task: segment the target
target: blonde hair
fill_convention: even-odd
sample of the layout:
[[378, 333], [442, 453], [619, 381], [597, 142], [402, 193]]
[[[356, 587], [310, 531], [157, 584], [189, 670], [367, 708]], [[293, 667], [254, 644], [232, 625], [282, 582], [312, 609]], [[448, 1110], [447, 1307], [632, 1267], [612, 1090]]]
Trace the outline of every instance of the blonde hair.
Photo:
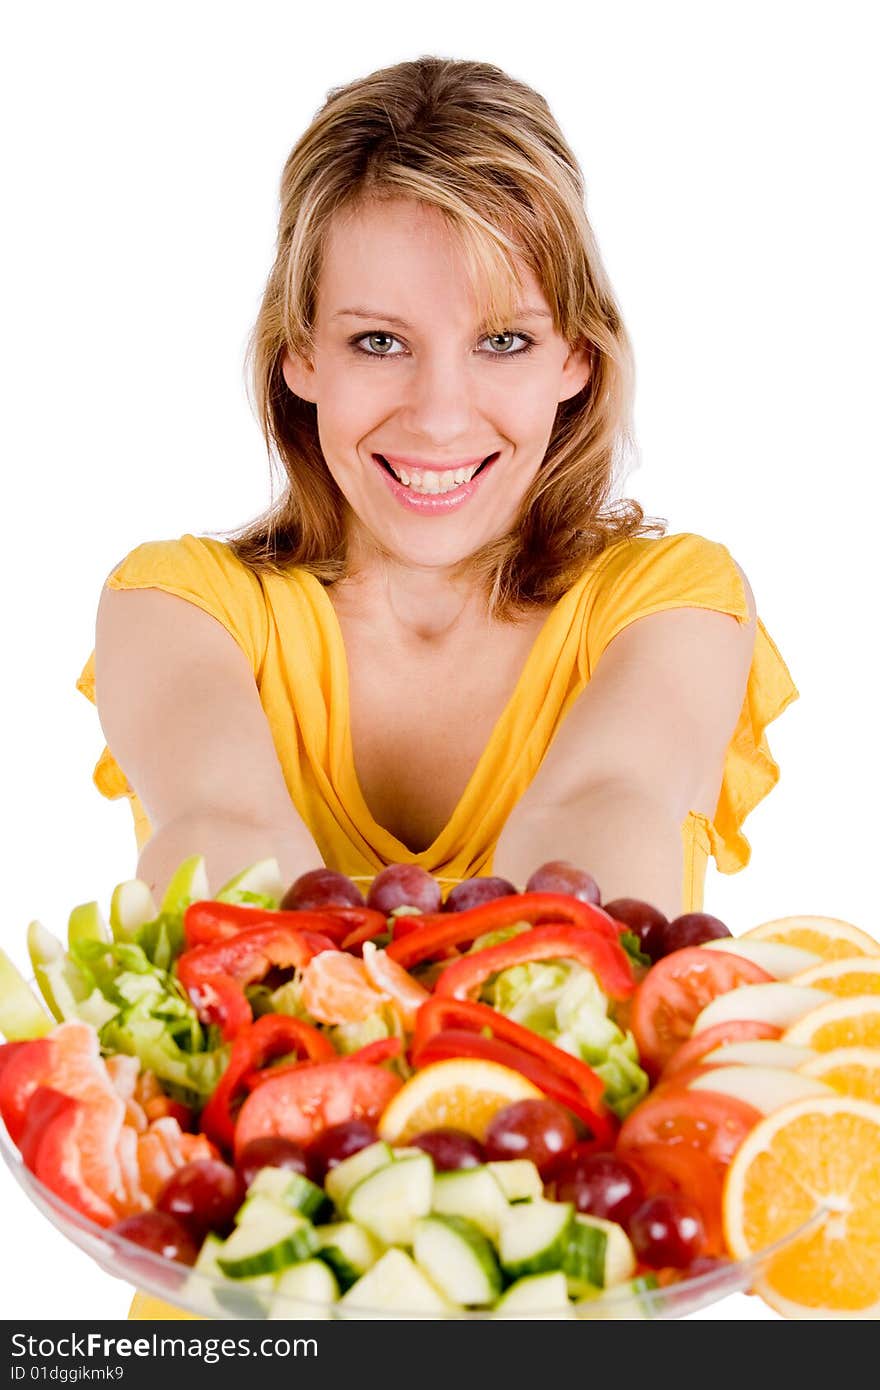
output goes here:
[[345, 501], [321, 454], [315, 406], [290, 392], [281, 373], [285, 352], [310, 357], [322, 251], [332, 218], [370, 201], [406, 197], [438, 209], [460, 240], [474, 288], [486, 304], [488, 331], [505, 331], [520, 292], [515, 260], [527, 263], [544, 291], [557, 330], [571, 347], [585, 346], [592, 364], [586, 388], [559, 406], [546, 453], [510, 532], [480, 549], [464, 563], [485, 589], [490, 611], [501, 619], [559, 599], [597, 554], [617, 540], [666, 529], [632, 500], [611, 501], [612, 489], [636, 453], [632, 424], [634, 373], [632, 350], [585, 211], [582, 174], [544, 98], [491, 63], [423, 57], [383, 69], [333, 91], [288, 157], [281, 180], [277, 251], [247, 351], [253, 399], [271, 461], [281, 461], [284, 491], [265, 513], [230, 537], [230, 549], [256, 572], [301, 566], [328, 585], [346, 575]]

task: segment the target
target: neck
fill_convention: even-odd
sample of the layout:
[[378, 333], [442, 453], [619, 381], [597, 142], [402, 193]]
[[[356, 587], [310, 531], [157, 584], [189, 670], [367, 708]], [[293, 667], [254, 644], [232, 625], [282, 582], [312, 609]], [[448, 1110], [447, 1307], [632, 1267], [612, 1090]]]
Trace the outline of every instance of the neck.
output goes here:
[[462, 629], [487, 618], [484, 595], [471, 580], [462, 576], [459, 567], [434, 567], [411, 565], [361, 544], [349, 550], [351, 569], [349, 577], [333, 586], [336, 598], [374, 625], [382, 628], [388, 637], [415, 645], [441, 645]]

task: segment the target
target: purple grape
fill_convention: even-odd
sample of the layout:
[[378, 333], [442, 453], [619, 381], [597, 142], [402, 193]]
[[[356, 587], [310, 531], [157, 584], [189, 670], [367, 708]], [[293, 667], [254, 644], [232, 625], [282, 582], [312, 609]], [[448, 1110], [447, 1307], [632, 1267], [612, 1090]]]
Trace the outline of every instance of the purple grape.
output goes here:
[[649, 1198], [637, 1208], [630, 1219], [629, 1233], [635, 1252], [642, 1262], [656, 1268], [686, 1268], [704, 1253], [706, 1239], [704, 1222], [699, 1209], [685, 1196], [678, 1194], [663, 1194]]
[[394, 864], [384, 869], [374, 879], [367, 897], [367, 906], [389, 916], [395, 909], [405, 906], [413, 907], [422, 913], [435, 913], [441, 910], [441, 895], [439, 885], [433, 877], [417, 865]]
[[732, 933], [720, 919], [709, 914], [695, 912], [682, 915], [672, 920], [661, 933], [662, 949], [660, 954], [664, 956], [682, 948], [696, 946], [708, 940], [731, 937]]
[[331, 1126], [322, 1131], [307, 1149], [308, 1173], [313, 1182], [322, 1184], [328, 1171], [353, 1154], [378, 1140], [377, 1130], [366, 1121], [354, 1119]]
[[309, 1173], [305, 1150], [299, 1143], [279, 1135], [266, 1135], [250, 1141], [242, 1148], [236, 1160], [236, 1169], [246, 1187], [250, 1186], [263, 1167], [275, 1167], [299, 1173], [304, 1176]]
[[360, 907], [364, 905], [363, 895], [350, 878], [338, 872], [323, 867], [301, 874], [288, 889], [279, 905], [282, 910], [316, 910], [333, 905]]
[[539, 867], [527, 881], [525, 892], [565, 894], [585, 902], [599, 904], [601, 899], [600, 892], [595, 880], [590, 874], [565, 861], [551, 861]]
[[447, 896], [442, 908], [443, 912], [458, 912], [467, 910], [501, 897], [518, 894], [515, 886], [505, 879], [498, 877], [473, 877], [455, 885]]
[[669, 925], [667, 917], [652, 905], [640, 900], [629, 898], [621, 898], [602, 905], [605, 912], [616, 920], [624, 924], [639, 938], [640, 948], [654, 962], [667, 952], [664, 943], [664, 935]]
[[158, 1197], [155, 1208], [176, 1218], [184, 1224], [197, 1241], [201, 1241], [210, 1231], [226, 1235], [232, 1229], [233, 1219], [244, 1199], [245, 1186], [238, 1172], [222, 1161], [207, 1159], [193, 1161], [178, 1168], [165, 1184]]
[[493, 1161], [523, 1158], [531, 1160], [543, 1176], [557, 1163], [561, 1156], [573, 1148], [578, 1137], [570, 1113], [552, 1100], [536, 1100], [517, 1101], [498, 1111], [490, 1122], [486, 1134], [484, 1146], [488, 1159]]
[[163, 1211], [149, 1210], [125, 1217], [110, 1228], [113, 1233], [147, 1250], [173, 1261], [188, 1265], [194, 1264], [198, 1254], [198, 1247], [187, 1227], [177, 1218]]
[[555, 1201], [573, 1202], [578, 1211], [613, 1221], [626, 1227], [631, 1216], [646, 1198], [641, 1177], [630, 1164], [610, 1153], [593, 1153], [572, 1156], [552, 1169], [552, 1187]]
[[483, 1147], [476, 1138], [461, 1130], [440, 1127], [421, 1133], [410, 1141], [412, 1146], [420, 1148], [430, 1155], [437, 1171], [449, 1171], [483, 1165], [486, 1160]]

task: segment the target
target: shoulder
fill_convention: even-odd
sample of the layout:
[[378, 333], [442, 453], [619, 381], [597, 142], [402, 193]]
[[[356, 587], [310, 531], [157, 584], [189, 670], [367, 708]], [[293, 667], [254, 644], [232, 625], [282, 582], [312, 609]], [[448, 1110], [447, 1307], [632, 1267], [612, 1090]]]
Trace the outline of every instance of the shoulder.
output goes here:
[[587, 663], [591, 669], [610, 642], [628, 625], [648, 615], [674, 609], [695, 608], [728, 614], [744, 627], [753, 626], [757, 616], [754, 596], [745, 572], [722, 543], [694, 533], [683, 532], [657, 538], [639, 537], [615, 543], [600, 555], [583, 578], [586, 599], [584, 646]]
[[106, 588], [112, 590], [158, 589], [179, 597], [207, 612], [226, 627], [254, 664], [258, 662], [267, 638], [266, 602], [261, 578], [235, 555], [228, 543], [211, 537], [186, 534], [174, 539], [146, 541], [135, 547], [113, 568], [106, 581]]
[[207, 578], [225, 577], [229, 583], [246, 583], [251, 572], [235, 555], [228, 543], [209, 537], [186, 533], [178, 538], [149, 540], [136, 545], [113, 569], [107, 579], [108, 586], [115, 588], [134, 587], [139, 581], [153, 578], [182, 577], [203, 575]]

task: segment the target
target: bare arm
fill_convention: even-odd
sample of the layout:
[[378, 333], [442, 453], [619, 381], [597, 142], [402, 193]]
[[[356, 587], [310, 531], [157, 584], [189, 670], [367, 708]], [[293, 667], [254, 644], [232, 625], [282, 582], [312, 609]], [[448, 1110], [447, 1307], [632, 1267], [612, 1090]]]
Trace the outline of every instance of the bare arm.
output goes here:
[[713, 817], [722, 780], [725, 754], [743, 702], [755, 639], [755, 608], [751, 590], [743, 575], [750, 615], [747, 624], [717, 611], [683, 608], [657, 613], [630, 623], [606, 648], [590, 682], [571, 709], [534, 780], [508, 819], [495, 853], [493, 870], [521, 886], [536, 867], [550, 859], [567, 859], [594, 874], [605, 902], [621, 896], [643, 898], [673, 917], [682, 911], [683, 848], [680, 829], [690, 810]]
[[250, 664], [237, 643], [220, 623], [191, 603], [160, 590], [121, 591], [104, 588], [99, 606], [96, 633], [96, 693], [100, 720], [110, 748], [145, 807], [155, 832], [140, 854], [137, 871], [160, 896], [179, 862], [194, 853], [203, 853], [212, 890], [253, 861], [274, 854], [286, 881], [321, 863], [321, 855], [291, 801]]
[[640, 786], [613, 781], [584, 787], [581, 797], [564, 806], [528, 807], [522, 815], [512, 814], [499, 841], [492, 870], [522, 888], [533, 870], [550, 861], [565, 860], [591, 873], [598, 883], [605, 903], [621, 897], [633, 897], [652, 904], [672, 919], [682, 912], [683, 851], [680, 827], [662, 800], [650, 798]]

